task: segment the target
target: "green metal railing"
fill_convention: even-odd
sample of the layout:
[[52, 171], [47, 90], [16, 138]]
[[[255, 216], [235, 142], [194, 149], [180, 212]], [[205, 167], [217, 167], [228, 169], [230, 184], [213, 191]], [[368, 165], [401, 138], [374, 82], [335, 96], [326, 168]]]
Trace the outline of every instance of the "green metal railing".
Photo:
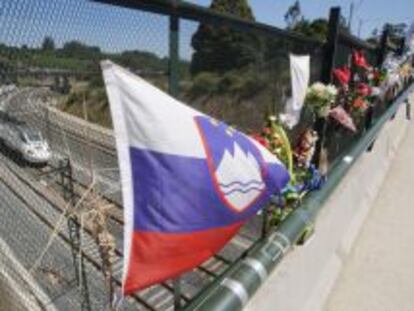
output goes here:
[[[285, 93], [289, 93], [290, 84], [288, 58], [289, 53], [308, 54], [312, 57], [311, 80], [332, 83], [332, 69], [348, 62], [352, 49], [365, 50], [379, 66], [390, 48], [387, 44], [387, 32], [384, 33], [379, 46], [375, 46], [340, 30], [340, 8], [332, 8], [329, 18], [329, 32], [327, 38], [321, 41], [301, 34], [253, 21], [247, 21], [235, 16], [215, 12], [207, 8], [177, 0], [70, 0], [57, 3], [46, 0], [16, 1], [7, 0], [0, 19], [4, 26], [0, 31], [0, 81], [8, 79], [19, 87], [31, 82], [20, 83], [15, 81], [31, 78], [37, 82], [44, 79], [43, 88], [56, 78], [76, 81], [77, 87], [90, 83], [91, 97], [101, 91], [99, 61], [103, 58], [109, 58], [127, 67], [121, 60], [122, 54], [147, 53], [144, 61], [132, 69], [173, 96], [194, 105], [211, 94], [203, 94], [194, 100], [186, 92], [186, 84], [194, 84], [195, 78], [182, 65], [189, 67], [190, 59], [183, 51], [191, 50], [189, 38], [201, 24], [215, 29], [223, 28], [238, 34], [249, 34], [260, 39], [263, 46], [255, 46], [261, 57], [247, 66], [250, 71], [239, 71], [232, 75], [245, 77], [251, 74], [264, 81], [260, 88], [265, 88], [268, 94], [240, 99], [240, 90], [213, 98], [230, 97], [230, 108], [225, 112], [209, 110], [202, 104], [194, 107], [245, 130], [259, 130], [265, 113], [277, 113], [283, 110]], [[407, 92], [375, 121], [375, 110], [369, 110], [364, 124], [366, 133], [357, 136], [343, 135], [339, 141], [347, 139], [352, 146], [343, 143], [337, 150], [331, 152], [332, 166], [328, 182], [322, 190], [308, 196], [304, 204], [296, 210], [274, 231], [263, 230], [263, 236], [256, 232], [252, 239], [257, 242], [236, 261], [226, 259], [225, 263], [230, 265], [226, 271], [213, 282], [214, 273], [209, 272], [207, 286], [198, 294], [185, 295], [185, 275], [161, 286], [173, 296], [175, 308], [189, 310], [238, 310], [243, 306], [282, 259], [284, 254], [303, 234], [312, 223], [318, 211], [352, 164], [342, 161], [344, 152], [355, 159], [370, 146], [384, 123], [389, 119], [406, 96]], [[323, 118], [315, 122], [320, 138], [319, 151], [329, 139], [334, 140], [333, 133]], [[76, 59], [65, 50], [65, 44], [75, 42], [93, 55]], [[293, 143], [301, 130], [313, 125], [313, 117], [305, 116], [295, 130], [288, 133]], [[157, 293], [142, 298], [140, 292], [134, 297], [144, 309], [159, 310], [145, 300], [156, 300]], [[38, 42], [40, 35], [54, 37], [57, 46], [52, 50], [43, 49]], [[61, 99], [75, 95], [67, 107], [72, 108], [86, 99], [84, 95], [62, 93]], [[90, 297], [100, 297], [106, 293], [91, 286]], [[102, 309], [101, 299], [91, 299], [92, 310]], [[157, 58], [157, 64], [145, 67], [145, 60], [151, 61], [151, 57]], [[26, 108], [25, 115], [31, 115], [34, 108]], [[105, 166], [117, 165], [115, 158]], [[59, 93], [59, 87], [52, 87], [51, 91]], [[123, 17], [128, 15], [129, 23], [124, 23]], [[100, 52], [93, 51], [99, 43]], [[15, 27], [19, 21], [24, 27]], [[118, 29], [129, 26], [124, 32]], [[170, 296], [165, 299], [172, 304]], [[226, 106], [220, 102], [219, 108]], [[246, 103], [251, 105], [245, 110]]]
[[[354, 162], [341, 161], [339, 156], [335, 155], [337, 164], [330, 171], [328, 181], [322, 190], [307, 197], [303, 205], [290, 214], [277, 230], [271, 233], [260, 240], [241, 258], [231, 265], [228, 270], [205, 289], [190, 303], [183, 310], [221, 310], [225, 311], [240, 310], [282, 259], [285, 253], [298, 241], [313, 222], [323, 204], [330, 195]], [[340, 8], [332, 8], [330, 14], [328, 35], [325, 42], [321, 42], [294, 32], [283, 30], [264, 24], [242, 20], [233, 16], [217, 13], [202, 7], [177, 0], [162, 1], [104, 0], [93, 0], [98, 2], [165, 15], [169, 17], [169, 93], [174, 96], [179, 96], [180, 28], [180, 21], [190, 21], [209, 24], [215, 27], [225, 26], [235, 31], [257, 34], [269, 39], [276, 38], [301, 42], [315, 46], [322, 46], [323, 52], [323, 57], [320, 74], [317, 79], [325, 83], [332, 83], [332, 71], [337, 65], [338, 51], [344, 50], [349, 59], [352, 49], [364, 50], [371, 56], [379, 61], [375, 64], [380, 66], [387, 50], [387, 32], [384, 33], [380, 45], [375, 46], [340, 30]], [[371, 146], [382, 126], [395, 112], [402, 101], [406, 99], [407, 95], [412, 87], [404, 94], [372, 125], [373, 110], [368, 111], [366, 126], [367, 132], [358, 141], [354, 140], [347, 158], [355, 159]], [[328, 126], [324, 118], [316, 121], [316, 126], [320, 139], [315, 157], [316, 162], [319, 158], [319, 153], [325, 144]], [[174, 282], [175, 290], [175, 309], [180, 308], [180, 280], [176, 278]]]
[[410, 105], [407, 99], [414, 90], [414, 86], [412, 83], [395, 101], [389, 108], [372, 126], [359, 141], [354, 144], [349, 151], [340, 158], [330, 172], [326, 183], [322, 189], [309, 195], [300, 207], [291, 213], [274, 232], [254, 246], [245, 257], [241, 259], [235, 264], [219, 279], [187, 306], [184, 310], [189, 311], [232, 311], [241, 310], [248, 301], [265, 281], [269, 275], [277, 266], [289, 249], [299, 241], [304, 234], [313, 224], [319, 212], [323, 208], [324, 204], [333, 193], [344, 177], [359, 157], [368, 150], [379, 134], [382, 128], [395, 114], [402, 104], [406, 102], [407, 112], [407, 119], [410, 119]]

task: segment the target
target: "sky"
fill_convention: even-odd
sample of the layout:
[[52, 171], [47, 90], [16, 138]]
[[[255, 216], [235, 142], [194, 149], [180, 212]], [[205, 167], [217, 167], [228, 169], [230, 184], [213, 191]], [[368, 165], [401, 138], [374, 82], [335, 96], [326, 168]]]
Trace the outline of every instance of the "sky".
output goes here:
[[[306, 18], [311, 19], [328, 16], [330, 7], [336, 6], [340, 6], [343, 15], [348, 19], [351, 2], [354, 2], [354, 16], [352, 26], [353, 34], [358, 34], [359, 22], [362, 18], [361, 36], [366, 37], [370, 35], [373, 29], [377, 27], [381, 28], [384, 23], [389, 22], [394, 23], [405, 22], [409, 24], [414, 20], [414, 0], [334, 0], [300, 0], [302, 11]], [[248, 0], [258, 21], [280, 27], [285, 27], [284, 16], [287, 10], [294, 0]], [[190, 0], [189, 2], [201, 5], [209, 5], [212, 0]]]
[[[118, 52], [126, 50], [145, 50], [165, 57], [168, 53], [168, 17], [150, 13], [106, 5], [87, 0], [0, 0], [0, 43], [16, 46], [27, 45], [31, 47], [39, 47], [45, 36], [51, 36], [55, 41], [57, 47], [61, 47], [66, 41], [77, 40], [90, 45], [98, 46], [103, 50], [109, 52]], [[352, 27], [353, 31], [357, 35], [359, 22], [363, 20], [361, 35], [365, 37], [369, 36], [375, 27], [381, 27], [386, 22], [396, 23], [401, 22], [411, 23], [414, 19], [414, 0], [354, 0], [355, 6], [355, 12]], [[288, 8], [295, 0], [249, 0], [257, 21], [283, 28], [285, 28], [284, 15]], [[300, 0], [302, 11], [306, 18], [311, 19], [328, 16], [330, 6], [342, 6], [342, 15], [348, 17], [351, 0]], [[181, 58], [190, 59], [192, 53], [191, 44], [191, 38], [198, 26], [197, 22], [181, 21], [180, 48]], [[209, 5], [211, 0], [187, 0], [193, 3], [205, 6]]]

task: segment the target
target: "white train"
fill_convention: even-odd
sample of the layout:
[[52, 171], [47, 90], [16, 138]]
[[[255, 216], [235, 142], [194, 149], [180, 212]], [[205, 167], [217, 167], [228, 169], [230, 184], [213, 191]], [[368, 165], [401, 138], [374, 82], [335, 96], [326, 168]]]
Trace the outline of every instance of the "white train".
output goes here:
[[43, 137], [40, 131], [29, 127], [27, 124], [11, 119], [4, 117], [0, 119], [0, 138], [7, 147], [18, 153], [27, 161], [31, 163], [47, 163], [51, 157], [51, 152], [47, 141]]

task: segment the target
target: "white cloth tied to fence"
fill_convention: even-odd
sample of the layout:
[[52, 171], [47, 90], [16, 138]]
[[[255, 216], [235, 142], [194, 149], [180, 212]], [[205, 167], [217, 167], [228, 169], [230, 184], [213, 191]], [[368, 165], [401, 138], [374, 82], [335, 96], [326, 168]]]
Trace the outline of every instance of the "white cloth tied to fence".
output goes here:
[[292, 97], [287, 100], [285, 108], [285, 113], [280, 115], [282, 122], [286, 124], [290, 128], [292, 128], [298, 124], [300, 118], [301, 112], [306, 96], [307, 88], [309, 84], [310, 76], [310, 55], [299, 56], [290, 54], [290, 69], [291, 77]]

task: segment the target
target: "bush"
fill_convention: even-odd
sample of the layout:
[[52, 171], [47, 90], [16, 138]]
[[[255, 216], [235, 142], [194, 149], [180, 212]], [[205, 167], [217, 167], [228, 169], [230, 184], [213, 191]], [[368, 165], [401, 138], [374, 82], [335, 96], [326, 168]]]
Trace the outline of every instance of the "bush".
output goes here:
[[247, 99], [252, 97], [258, 94], [265, 89], [267, 85], [265, 79], [262, 74], [256, 70], [245, 70], [241, 71], [235, 71], [227, 72], [220, 81], [218, 91], [221, 94], [229, 94], [240, 99]]
[[266, 88], [266, 82], [262, 74], [256, 70], [247, 70], [249, 71], [238, 72], [234, 72], [231, 76], [229, 91], [233, 94], [241, 99], [247, 99], [252, 97], [256, 95], [262, 91]]
[[190, 89], [190, 95], [194, 97], [205, 96], [209, 96], [215, 94], [219, 91], [220, 79], [221, 81], [220, 77], [216, 74], [207, 72], [205, 72], [198, 74], [194, 79], [192, 85]]
[[229, 71], [221, 75], [214, 73], [204, 72], [199, 74], [195, 77], [189, 90], [189, 94], [194, 98], [203, 96], [222, 95], [230, 95], [239, 99], [247, 99], [255, 96], [264, 91], [268, 84], [262, 73], [255, 70], [232, 70], [234, 71]]

